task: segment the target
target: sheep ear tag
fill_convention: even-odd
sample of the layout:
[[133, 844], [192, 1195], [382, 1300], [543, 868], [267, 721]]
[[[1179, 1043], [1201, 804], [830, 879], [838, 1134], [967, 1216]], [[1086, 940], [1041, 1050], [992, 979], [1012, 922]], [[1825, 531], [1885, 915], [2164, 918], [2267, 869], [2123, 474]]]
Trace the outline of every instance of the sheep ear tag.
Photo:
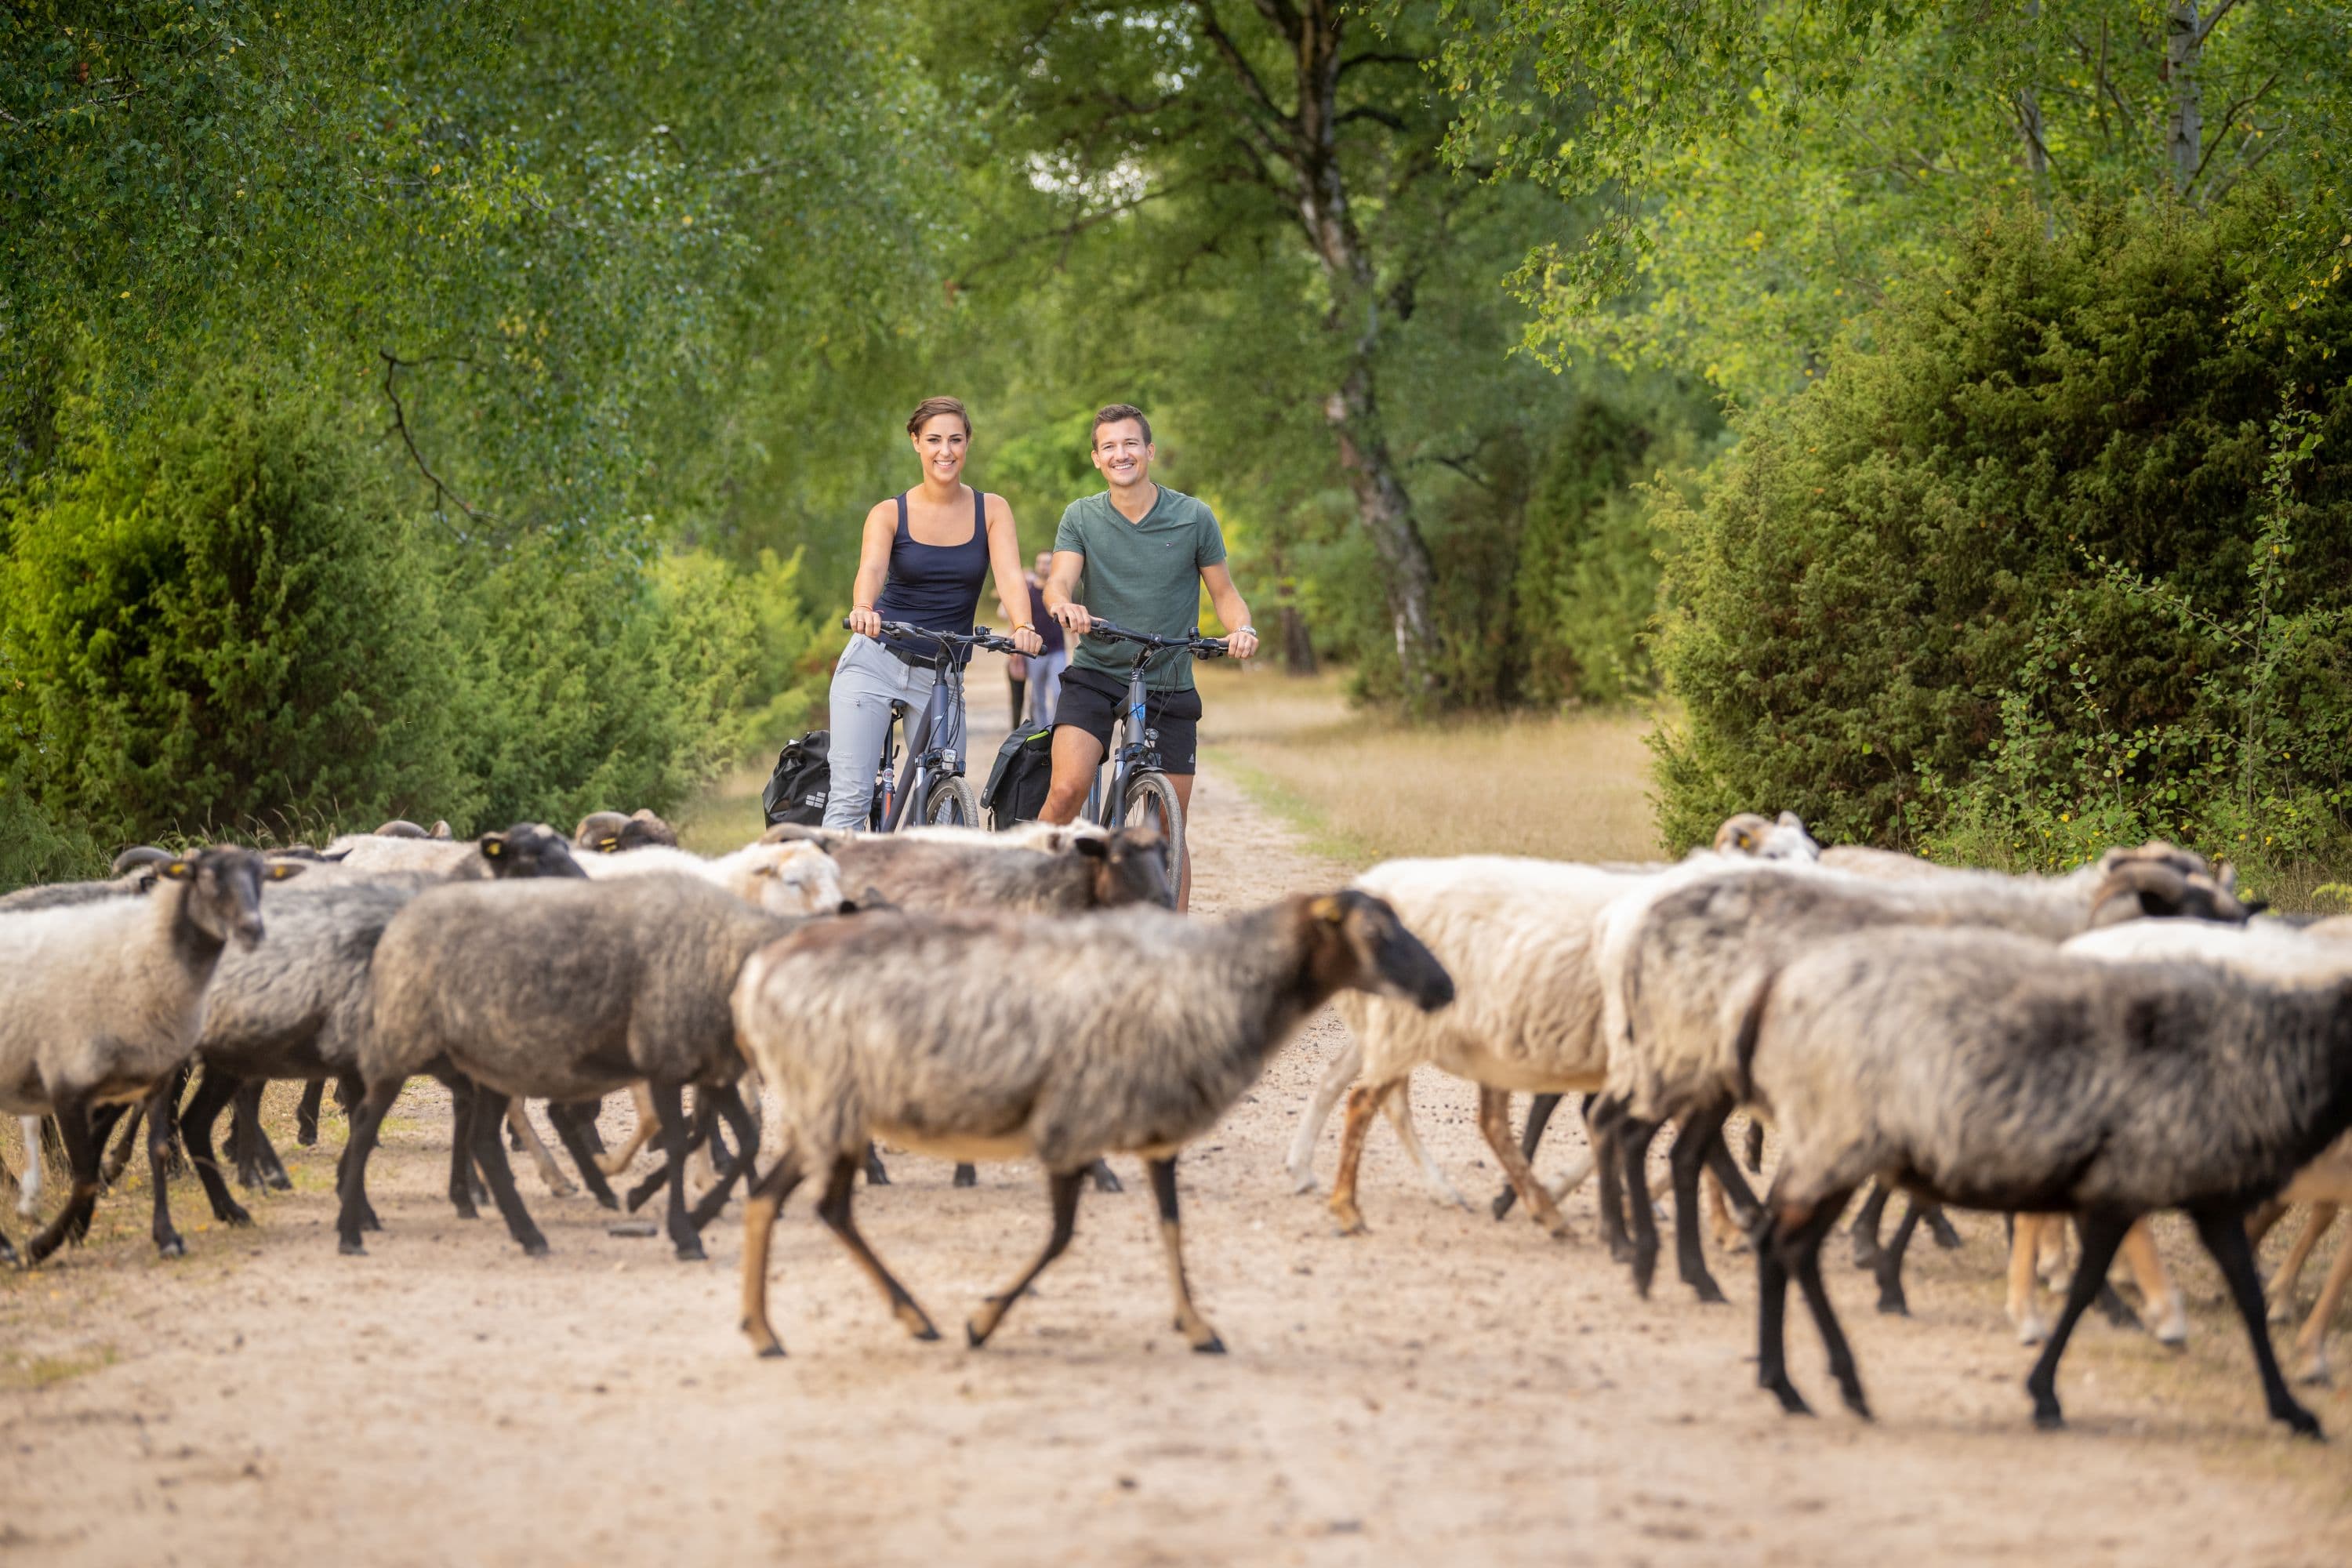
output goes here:
[[1754, 836], [1750, 830], [1740, 829], [1735, 837], [1735, 845], [1738, 849], [1747, 850], [1754, 847]]
[[284, 881], [299, 874], [302, 868], [299, 864], [287, 861], [272, 861], [265, 871], [266, 879], [272, 881]]
[[613, 853], [618, 849], [620, 842], [619, 837], [608, 836], [598, 840], [595, 847], [600, 853]]
[[181, 880], [190, 879], [194, 872], [193, 863], [181, 858], [158, 866], [155, 869], [159, 877]]
[[505, 842], [501, 839], [494, 837], [486, 837], [482, 843], [481, 852], [487, 858], [497, 859], [504, 854], [506, 847]]

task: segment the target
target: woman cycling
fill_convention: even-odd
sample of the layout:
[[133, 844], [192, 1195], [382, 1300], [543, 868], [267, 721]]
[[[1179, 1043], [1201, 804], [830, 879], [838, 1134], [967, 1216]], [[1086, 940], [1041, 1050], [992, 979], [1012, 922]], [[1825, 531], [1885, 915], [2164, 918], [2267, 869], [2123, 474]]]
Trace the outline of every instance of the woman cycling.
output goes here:
[[999, 611], [1022, 652], [1034, 655], [1043, 646], [1030, 618], [1013, 515], [1003, 498], [981, 493], [961, 480], [972, 432], [963, 404], [953, 397], [931, 397], [919, 405], [906, 425], [924, 474], [919, 487], [874, 506], [865, 520], [859, 566], [853, 584], [852, 637], [835, 668], [830, 691], [830, 789], [824, 823], [828, 829], [866, 827], [878, 760], [888, 732], [894, 704], [921, 714], [936, 681], [937, 645], [929, 640], [880, 641], [882, 621], [968, 634], [975, 624], [982, 579], [993, 574]]

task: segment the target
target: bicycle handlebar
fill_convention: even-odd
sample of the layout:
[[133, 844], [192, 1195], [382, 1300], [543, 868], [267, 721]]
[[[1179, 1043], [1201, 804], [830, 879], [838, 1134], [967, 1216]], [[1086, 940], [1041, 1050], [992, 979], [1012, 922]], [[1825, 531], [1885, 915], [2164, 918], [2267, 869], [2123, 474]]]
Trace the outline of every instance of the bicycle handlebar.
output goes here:
[[[975, 626], [971, 633], [963, 634], [915, 626], [896, 621], [883, 621], [881, 625], [884, 637], [905, 640], [929, 640], [952, 647], [977, 647], [1002, 653], [1016, 654], [1021, 651], [1012, 639], [985, 627]], [[851, 624], [846, 616], [839, 622], [843, 629], [850, 629]]]
[[1130, 630], [1098, 618], [1091, 618], [1086, 637], [1100, 636], [1159, 649], [1182, 648], [1201, 657], [1223, 657], [1228, 654], [1228, 642], [1223, 638], [1202, 637], [1196, 626], [1186, 637], [1170, 637]]

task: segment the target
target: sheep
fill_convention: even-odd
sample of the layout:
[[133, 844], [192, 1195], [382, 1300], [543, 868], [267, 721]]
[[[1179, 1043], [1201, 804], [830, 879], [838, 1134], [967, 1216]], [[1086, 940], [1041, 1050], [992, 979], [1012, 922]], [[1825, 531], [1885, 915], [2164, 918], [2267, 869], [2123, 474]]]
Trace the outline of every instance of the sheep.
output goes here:
[[1002, 834], [975, 829], [921, 828], [887, 835], [827, 833], [824, 830], [771, 829], [769, 841], [808, 841], [824, 847], [838, 864], [846, 887], [876, 889], [882, 898], [901, 908], [929, 910], [990, 907], [1039, 912], [1070, 912], [1149, 901], [1173, 908], [1164, 843], [1154, 829], [1074, 829], [1034, 823]]
[[[1469, 989], [1466, 1005], [1429, 1021], [1358, 995], [1342, 1002], [1350, 1040], [1330, 1063], [1296, 1132], [1286, 1162], [1295, 1192], [1313, 1192], [1312, 1152], [1322, 1126], [1349, 1086], [1371, 1084], [1370, 1101], [1387, 1111], [1403, 1146], [1438, 1194], [1468, 1206], [1418, 1140], [1410, 1119], [1410, 1070], [1423, 1060], [1474, 1079], [1498, 1057], [1546, 1059], [1552, 1081], [1566, 1087], [1600, 1088], [1601, 1048], [1582, 1019], [1598, 1019], [1586, 930], [1605, 903], [1674, 869], [1664, 864], [1579, 867], [1570, 863], [1475, 857], [1452, 860], [1400, 861], [1375, 868], [1357, 883], [1393, 902]], [[1818, 849], [1795, 815], [1783, 812], [1776, 823], [1749, 813], [1727, 819], [1715, 837], [1713, 853], [1698, 852], [1685, 865], [1718, 865], [1732, 859], [1809, 860]], [[1352, 1101], [1331, 1204], [1347, 1233], [1363, 1228], [1353, 1194], [1363, 1128]], [[1502, 1160], [1507, 1184], [1495, 1203], [1497, 1218], [1508, 1211], [1558, 1096], [1539, 1093], [1523, 1150]], [[1520, 1069], [1486, 1080], [1501, 1092], [1481, 1095], [1481, 1128], [1507, 1117], [1508, 1089], [1542, 1087]], [[1557, 1202], [1591, 1169], [1588, 1163], [1570, 1174], [1533, 1215], [1558, 1234]], [[1374, 1033], [1384, 1037], [1377, 1074], [1367, 1075], [1367, 1040]], [[1603, 1225], [1615, 1231], [1613, 1175], [1603, 1192]]]
[[[1108, 1152], [1139, 1152], [1150, 1174], [1173, 1290], [1176, 1325], [1196, 1352], [1223, 1353], [1224, 1344], [1189, 1297], [1182, 1263], [1175, 1165], [1178, 1150], [1213, 1125], [1311, 1011], [1339, 990], [1374, 990], [1430, 1010], [1450, 1003], [1454, 986], [1441, 963], [1379, 898], [1350, 889], [1210, 922], [1145, 906], [1038, 922], [992, 914], [877, 913], [804, 930], [762, 949], [745, 965], [732, 1001], [742, 1045], [782, 1102], [787, 1148], [746, 1203], [742, 1326], [760, 1355], [783, 1354], [766, 1311], [766, 1263], [777, 1209], [807, 1173], [825, 1183], [817, 1213], [882, 1290], [898, 1320], [919, 1340], [938, 1337], [929, 1319], [865, 1243], [851, 1215], [852, 1182], [863, 1146], [878, 1134], [950, 1158], [1037, 1158], [1047, 1173], [1052, 1233], [1038, 1259], [966, 1322], [968, 1343], [983, 1346], [1013, 1303], [1070, 1242], [1083, 1173]], [[1032, 977], [1025, 986], [1004, 985], [1008, 973]]]
[[585, 856], [580, 863], [585, 874], [598, 880], [662, 873], [693, 875], [715, 884], [751, 905], [782, 916], [835, 910], [843, 900], [843, 874], [827, 852], [812, 844], [753, 844], [722, 857], [709, 859], [681, 849], [656, 846]]
[[[215, 1218], [231, 1226], [248, 1225], [252, 1216], [229, 1195], [214, 1152], [211, 1131], [221, 1110], [245, 1087], [275, 1079], [346, 1079], [356, 1071], [373, 955], [392, 917], [423, 892], [454, 879], [473, 879], [471, 868], [442, 874], [410, 872], [341, 879], [320, 877], [287, 890], [273, 911], [273, 939], [267, 950], [225, 955], [207, 992], [196, 1048], [205, 1065], [204, 1078], [179, 1120], [194, 1167]], [[526, 822], [465, 846], [491, 878], [583, 877], [562, 837]], [[449, 1198], [463, 1218], [476, 1215], [469, 1142], [472, 1105], [471, 1087], [453, 1080], [458, 1124], [449, 1183]], [[574, 1158], [593, 1165], [566, 1119], [556, 1123]], [[593, 1181], [604, 1205], [615, 1206], [610, 1190]]]
[[[1598, 940], [1608, 1058], [1607, 1087], [1592, 1114], [1601, 1142], [1615, 1148], [1632, 1203], [1633, 1283], [1646, 1296], [1658, 1247], [1644, 1189], [1643, 1163], [1650, 1138], [1665, 1120], [1680, 1121], [1673, 1154], [1678, 1271], [1704, 1302], [1724, 1300], [1706, 1266], [1697, 1224], [1696, 1183], [1702, 1163], [1717, 1159], [1722, 1123], [1738, 1103], [1741, 1072], [1731, 1047], [1742, 1010], [1764, 975], [1809, 944], [1848, 931], [1886, 925], [1960, 925], [2011, 930], [2053, 944], [2093, 925], [2148, 913], [2243, 909], [2211, 879], [2186, 876], [2152, 849], [2107, 857], [2105, 870], [2047, 880], [1969, 872], [1884, 882], [1814, 868], [1763, 866], [1702, 868], [1664, 879], [1606, 910]], [[1903, 1312], [1899, 1245], [1878, 1261], [1882, 1311]], [[1721, 1159], [1716, 1170], [1741, 1209], [1753, 1209], [1745, 1182]]]
[[[2291, 1321], [2294, 1282], [2315, 1245], [2346, 1205], [2352, 1205], [2352, 1135], [2347, 1135], [2297, 1173], [2281, 1196], [2283, 1202], [2305, 1202], [2314, 1205], [2310, 1222], [2273, 1283], [2273, 1317]], [[2331, 1381], [2325, 1348], [2326, 1331], [2352, 1283], [2352, 1244], [2340, 1247], [2311, 1310], [2296, 1337], [2294, 1351], [2302, 1364], [2296, 1375], [2299, 1381], [2322, 1384]]]
[[[270, 861], [242, 848], [213, 847], [159, 864], [152, 895], [0, 915], [0, 1112], [56, 1115], [68, 1152], [73, 1185], [63, 1211], [27, 1246], [27, 1261], [37, 1263], [87, 1231], [100, 1185], [100, 1153], [90, 1113], [97, 1107], [150, 1099], [148, 1147], [154, 1188], [152, 1236], [160, 1254], [184, 1255], [185, 1246], [172, 1224], [164, 1175], [174, 1120], [159, 1098], [194, 1045], [205, 989], [229, 942], [250, 946], [262, 939], [261, 886], [299, 874], [299, 863]], [[0, 1254], [14, 1255], [4, 1237]]]
[[17, 1118], [25, 1148], [26, 1168], [22, 1174], [13, 1176], [0, 1165], [0, 1179], [12, 1180], [17, 1190], [16, 1214], [29, 1220], [37, 1215], [39, 1196], [43, 1186], [43, 1168], [41, 1144], [42, 1117], [27, 1115]]
[[1748, 1000], [1735, 1045], [1747, 1095], [1771, 1115], [1783, 1146], [1759, 1229], [1759, 1381], [1792, 1414], [1808, 1408], [1787, 1376], [1782, 1332], [1788, 1279], [1799, 1280], [1846, 1405], [1868, 1416], [1859, 1374], [1819, 1276], [1820, 1244], [1858, 1184], [1880, 1175], [1952, 1205], [2016, 1212], [2079, 1214], [2084, 1251], [2061, 1316], [2026, 1382], [2039, 1426], [2062, 1425], [2055, 1371], [2074, 1327], [2096, 1293], [2129, 1226], [2158, 1208], [2185, 1208], [2225, 1280], [2251, 1340], [2270, 1414], [2295, 1432], [2318, 1436], [2320, 1423], [2291, 1396], [2272, 1352], [2245, 1217], [2352, 1124], [2352, 977], [2285, 984], [2217, 963], [2105, 960], [2003, 931], [1898, 929], [1871, 931], [1818, 944], [1771, 973]]
[[[439, 887], [421, 894], [391, 920], [375, 952], [358, 1065], [366, 1093], [352, 1111], [337, 1227], [342, 1252], [362, 1254], [366, 1167], [384, 1115], [408, 1077], [442, 1058], [476, 1085], [475, 1152], [510, 1232], [528, 1256], [544, 1255], [548, 1245], [517, 1194], [496, 1128], [509, 1098], [527, 1096], [566, 1101], [597, 1097], [638, 1079], [650, 1080], [663, 1125], [670, 1173], [667, 1231], [681, 1258], [703, 1256], [698, 1234], [756, 1152], [757, 1135], [732, 1085], [742, 1071], [728, 997], [745, 958], [801, 922], [765, 913], [698, 876], [667, 873], [604, 880], [551, 879]], [[687, 1131], [680, 1099], [688, 1083], [713, 1092], [738, 1132], [739, 1157], [690, 1219], [683, 1203]]]
[[583, 818], [576, 827], [572, 841], [578, 847], [606, 854], [650, 847], [677, 847], [678, 839], [673, 827], [648, 809], [642, 809], [627, 816], [613, 811], [594, 812]]

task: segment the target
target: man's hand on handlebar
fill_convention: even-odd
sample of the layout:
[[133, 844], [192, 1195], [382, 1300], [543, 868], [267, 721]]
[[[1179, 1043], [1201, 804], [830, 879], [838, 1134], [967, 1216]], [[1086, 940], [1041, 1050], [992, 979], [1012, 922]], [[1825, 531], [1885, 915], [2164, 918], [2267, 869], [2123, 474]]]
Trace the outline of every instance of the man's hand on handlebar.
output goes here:
[[1067, 602], [1053, 607], [1050, 613], [1058, 623], [1072, 634], [1082, 637], [1087, 635], [1091, 626], [1091, 617], [1084, 605], [1072, 602]]
[[1249, 659], [1257, 651], [1259, 640], [1255, 631], [1244, 628], [1229, 633], [1223, 640], [1226, 646], [1226, 655], [1236, 659]]

